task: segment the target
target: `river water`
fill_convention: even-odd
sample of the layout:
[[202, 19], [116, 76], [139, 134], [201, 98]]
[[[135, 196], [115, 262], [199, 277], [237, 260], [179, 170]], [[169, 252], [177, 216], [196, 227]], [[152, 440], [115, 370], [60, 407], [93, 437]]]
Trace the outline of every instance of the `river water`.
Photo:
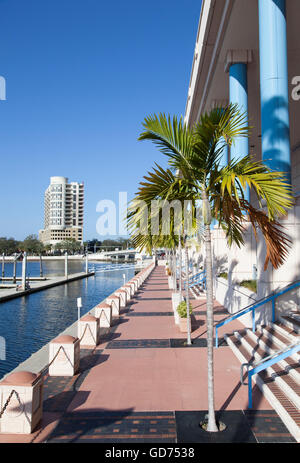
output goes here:
[[[96, 274], [93, 276], [41, 291], [5, 302], [0, 303], [0, 378], [12, 370], [77, 320], [77, 298], [82, 297], [81, 316], [87, 312], [122, 285], [124, 281], [123, 273], [127, 281], [133, 277], [135, 272], [134, 264], [125, 264], [130, 269], [125, 269], [123, 264], [93, 263], [89, 262], [89, 270], [95, 270]], [[64, 260], [43, 261], [43, 269], [44, 275], [60, 276], [64, 275]], [[81, 261], [68, 261], [69, 274], [85, 271], [85, 263]], [[28, 262], [28, 276], [40, 276], [40, 262]], [[5, 263], [5, 276], [13, 276], [13, 264]], [[17, 276], [21, 275], [21, 263], [17, 263]], [[5, 346], [5, 356], [3, 352], [3, 346]]]

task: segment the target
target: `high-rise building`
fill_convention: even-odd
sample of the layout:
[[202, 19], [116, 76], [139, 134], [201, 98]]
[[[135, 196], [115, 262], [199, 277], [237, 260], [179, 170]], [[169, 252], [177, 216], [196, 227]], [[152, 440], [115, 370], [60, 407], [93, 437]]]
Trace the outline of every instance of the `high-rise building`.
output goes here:
[[50, 178], [50, 184], [45, 192], [44, 201], [44, 229], [39, 231], [39, 239], [45, 244], [53, 244], [73, 238], [77, 241], [83, 243], [83, 224], [84, 202], [84, 184], [76, 182], [68, 182], [68, 178], [55, 176]]

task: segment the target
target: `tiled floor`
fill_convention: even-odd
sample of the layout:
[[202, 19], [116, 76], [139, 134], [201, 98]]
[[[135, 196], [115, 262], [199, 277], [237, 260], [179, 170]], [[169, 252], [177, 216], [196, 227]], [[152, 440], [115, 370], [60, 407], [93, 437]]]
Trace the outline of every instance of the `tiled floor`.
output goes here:
[[[186, 334], [181, 333], [175, 324], [172, 310], [171, 295], [163, 267], [157, 267], [134, 298], [107, 334], [102, 337], [96, 350], [81, 350], [80, 373], [72, 378], [45, 377], [43, 424], [32, 436], [0, 436], [0, 442], [186, 442], [186, 430], [190, 430], [189, 439], [194, 435], [195, 442], [204, 442], [212, 438], [219, 442], [288, 442], [294, 441], [277, 415], [258, 389], [254, 386], [253, 395], [254, 409], [247, 410], [247, 388], [240, 385], [240, 365], [228, 346], [223, 343], [214, 353], [215, 379], [215, 409], [228, 424], [227, 430], [211, 438], [207, 432], [199, 434], [199, 417], [204, 417], [207, 409], [207, 369], [206, 344], [205, 300], [192, 300], [195, 318], [192, 335], [193, 347], [186, 347]], [[214, 313], [215, 321], [221, 320], [225, 316], [224, 309], [216, 301]], [[234, 321], [230, 329], [239, 329], [242, 325]], [[220, 330], [220, 338], [225, 333]]]

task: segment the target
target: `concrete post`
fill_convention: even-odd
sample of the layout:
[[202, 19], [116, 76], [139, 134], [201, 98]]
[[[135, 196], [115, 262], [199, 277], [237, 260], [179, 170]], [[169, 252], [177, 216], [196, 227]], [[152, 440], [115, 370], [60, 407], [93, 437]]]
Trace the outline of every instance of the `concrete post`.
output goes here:
[[17, 262], [15, 257], [13, 264], [13, 282], [15, 285], [16, 281], [16, 266]]
[[22, 289], [25, 290], [26, 288], [26, 279], [27, 261], [27, 254], [25, 251], [23, 255], [22, 268]]
[[99, 319], [99, 323], [100, 327], [110, 327], [112, 323], [112, 305], [107, 303], [100, 303], [102, 304], [98, 304], [95, 308], [95, 317]]
[[88, 255], [86, 252], [85, 267], [85, 273], [88, 274], [89, 273], [88, 268]]
[[41, 374], [37, 374], [26, 371], [20, 371], [8, 375], [0, 384], [0, 404], [4, 405], [9, 398], [9, 401], [0, 421], [0, 433], [13, 434], [31, 434], [40, 422], [42, 418], [43, 396], [43, 378]]
[[4, 279], [5, 275], [5, 257], [3, 252], [2, 257], [2, 276]]
[[68, 254], [69, 253], [65, 252], [65, 277], [68, 278]]
[[118, 317], [120, 313], [120, 298], [117, 296], [113, 296], [113, 295], [106, 298], [106, 302], [111, 305], [112, 309], [112, 316], [116, 316]]
[[80, 343], [78, 338], [68, 335], [60, 335], [60, 336], [51, 341], [49, 345], [49, 376], [73, 376], [77, 373], [79, 369], [80, 359]]
[[100, 337], [100, 322], [99, 318], [97, 318], [91, 315], [87, 314], [79, 320], [78, 327], [78, 336], [81, 345], [90, 346], [95, 346], [99, 343]]
[[40, 262], [40, 277], [43, 277], [43, 269], [42, 260], [42, 256], [41, 255], [39, 256]]

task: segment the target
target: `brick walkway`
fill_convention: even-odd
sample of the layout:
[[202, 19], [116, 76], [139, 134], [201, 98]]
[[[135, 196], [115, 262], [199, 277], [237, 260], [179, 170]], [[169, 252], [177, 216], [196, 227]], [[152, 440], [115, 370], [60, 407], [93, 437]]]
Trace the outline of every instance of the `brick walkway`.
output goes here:
[[[43, 426], [30, 436], [0, 435], [0, 442], [186, 442], [186, 431], [193, 421], [204, 415], [207, 409], [206, 327], [205, 320], [205, 300], [192, 300], [195, 317], [192, 330], [193, 347], [182, 347], [186, 335], [180, 332], [174, 321], [171, 300], [171, 292], [168, 288], [164, 267], [156, 267], [106, 336], [102, 336], [100, 344], [93, 350], [81, 350], [81, 372], [73, 378], [45, 377]], [[240, 364], [227, 345], [222, 345], [214, 352], [215, 378], [215, 407], [221, 420], [233, 423], [234, 433], [226, 438], [234, 442], [288, 442], [293, 440], [272, 408], [255, 385], [253, 392], [253, 410], [247, 410], [247, 386], [240, 386]], [[224, 309], [216, 301], [214, 310], [216, 323], [225, 316]], [[196, 436], [192, 438], [195, 428], [188, 435], [192, 443], [203, 440], [196, 427]], [[237, 320], [226, 329], [232, 330], [243, 328]], [[221, 435], [226, 437], [226, 431], [222, 431]]]

